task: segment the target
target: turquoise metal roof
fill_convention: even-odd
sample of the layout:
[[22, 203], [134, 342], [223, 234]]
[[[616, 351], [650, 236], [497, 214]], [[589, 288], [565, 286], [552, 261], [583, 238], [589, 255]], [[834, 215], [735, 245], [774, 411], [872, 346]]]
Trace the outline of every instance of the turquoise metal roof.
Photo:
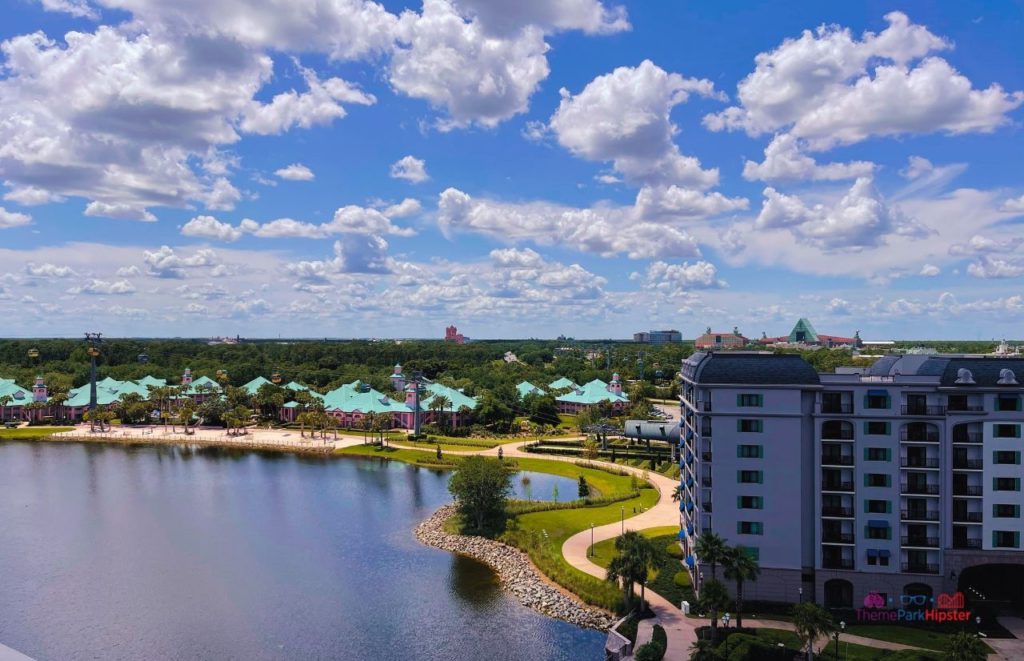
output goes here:
[[442, 395], [448, 398], [451, 404], [445, 407], [445, 410], [452, 411], [457, 411], [464, 406], [472, 410], [477, 407], [477, 400], [464, 394], [461, 391], [436, 383], [425, 384], [426, 397], [421, 396], [420, 405], [425, 410], [429, 410], [429, 406], [434, 397]]
[[32, 392], [31, 388], [24, 388], [20, 386], [12, 379], [0, 379], [0, 397], [6, 396], [11, 397], [11, 401], [6, 406], [20, 406], [33, 402]]
[[528, 394], [545, 395], [546, 391], [534, 385], [528, 381], [523, 381], [516, 386], [520, 399], [525, 398]]
[[261, 376], [259, 376], [240, 387], [250, 395], [255, 395], [261, 386], [268, 384], [273, 385], [271, 381]]
[[566, 377], [562, 377], [548, 384], [548, 388], [553, 390], [558, 389], [569, 388], [578, 389], [580, 386]]
[[568, 393], [557, 398], [557, 401], [570, 403], [590, 405], [605, 401], [613, 403], [618, 402], [628, 402], [628, 397], [624, 394], [616, 394], [608, 391], [608, 384], [599, 379], [596, 379]]

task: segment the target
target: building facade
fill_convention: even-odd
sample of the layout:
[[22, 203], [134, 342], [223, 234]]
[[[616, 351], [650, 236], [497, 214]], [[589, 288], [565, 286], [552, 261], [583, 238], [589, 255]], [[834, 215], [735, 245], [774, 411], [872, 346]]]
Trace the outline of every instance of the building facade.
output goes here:
[[634, 342], [656, 344], [674, 343], [682, 341], [682, 336], [680, 331], [674, 330], [653, 330], [642, 332], [634, 333], [633, 338]]
[[[818, 374], [798, 356], [748, 353], [696, 353], [682, 366], [682, 525], [688, 554], [701, 533], [713, 530], [731, 543], [746, 545], [762, 564], [763, 577], [745, 590], [750, 598], [796, 602], [802, 595], [834, 608], [859, 605], [869, 592], [890, 596], [961, 591], [990, 599], [1024, 600], [1024, 555], [1021, 504], [1024, 359], [936, 355], [885, 356], [868, 368], [845, 368], [834, 374]], [[700, 561], [688, 558], [699, 584]]]
[[749, 339], [742, 335], [736, 326], [732, 331], [713, 331], [709, 326], [703, 334], [695, 339], [694, 343], [697, 350], [741, 349], [745, 347], [750, 343]]

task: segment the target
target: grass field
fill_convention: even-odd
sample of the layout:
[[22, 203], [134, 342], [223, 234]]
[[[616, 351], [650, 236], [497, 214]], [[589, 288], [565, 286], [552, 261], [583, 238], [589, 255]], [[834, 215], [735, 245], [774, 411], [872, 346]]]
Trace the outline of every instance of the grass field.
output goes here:
[[[845, 642], [840, 635], [840, 658], [846, 661], [881, 661], [891, 656], [897, 655], [904, 659], [908, 658], [905, 653]], [[771, 646], [775, 646], [779, 643], [792, 650], [800, 650], [800, 640], [794, 632], [786, 630], [766, 628], [746, 631], [744, 633], [755, 633], [757, 639]], [[942, 654], [933, 651], [913, 650], [913, 658], [919, 661], [937, 660], [944, 658]], [[819, 649], [825, 639], [818, 639], [819, 652], [816, 658], [825, 659], [835, 658], [835, 642], [831, 640], [824, 649]], [[723, 641], [722, 646], [728, 647], [728, 643]]]
[[38, 426], [13, 429], [0, 428], [0, 441], [5, 440], [37, 440], [45, 438], [52, 434], [72, 430], [74, 427], [56, 427]]
[[860, 625], [854, 625], [847, 627], [847, 632], [855, 635], [937, 651], [944, 651], [951, 634], [908, 626]]

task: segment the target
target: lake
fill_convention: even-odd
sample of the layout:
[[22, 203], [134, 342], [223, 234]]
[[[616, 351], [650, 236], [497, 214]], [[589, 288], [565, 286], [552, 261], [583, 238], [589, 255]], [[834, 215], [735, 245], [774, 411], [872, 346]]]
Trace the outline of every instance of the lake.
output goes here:
[[493, 572], [481, 563], [418, 544], [411, 529], [449, 499], [446, 473], [376, 459], [299, 457], [291, 455], [180, 447], [0, 442], [0, 642], [39, 660], [108, 659], [601, 659], [604, 635], [540, 615], [503, 593]]

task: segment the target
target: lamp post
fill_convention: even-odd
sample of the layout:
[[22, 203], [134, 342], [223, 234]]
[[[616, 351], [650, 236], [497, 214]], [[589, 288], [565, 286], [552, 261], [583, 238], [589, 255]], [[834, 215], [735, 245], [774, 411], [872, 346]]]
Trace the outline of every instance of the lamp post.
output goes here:
[[836, 661], [839, 661], [839, 641], [840, 633], [845, 630], [846, 625], [845, 621], [840, 621], [839, 625], [839, 629], [835, 630], [834, 636], [836, 648]]
[[624, 506], [621, 506], [621, 521], [620, 536], [625, 534], [624, 533]]
[[980, 615], [975, 617], [976, 629], [976, 634], [980, 639], [980, 629], [981, 619]]
[[593, 558], [594, 546], [594, 523], [591, 523], [591, 543], [589, 552], [589, 556]]
[[723, 616], [722, 618], [724, 627], [728, 628], [731, 617], [730, 615], [727, 611]]
[[802, 589], [802, 586], [798, 588], [798, 603], [802, 603], [803, 587]]

